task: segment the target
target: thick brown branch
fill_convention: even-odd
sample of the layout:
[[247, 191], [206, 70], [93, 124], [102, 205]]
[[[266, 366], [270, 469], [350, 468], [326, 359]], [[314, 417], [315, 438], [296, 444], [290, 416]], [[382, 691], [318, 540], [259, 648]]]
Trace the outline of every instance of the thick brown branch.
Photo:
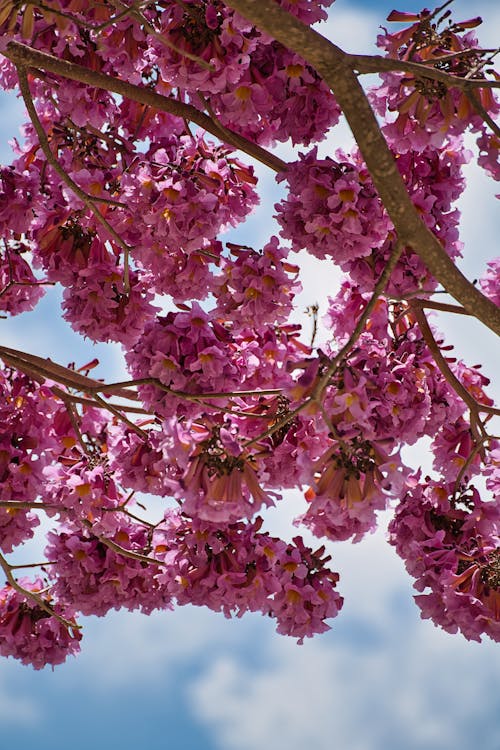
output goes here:
[[433, 275], [452, 296], [468, 311], [500, 336], [500, 309], [481, 293], [461, 272], [447, 255], [439, 241], [423, 222], [409, 196], [395, 161], [357, 77], [349, 63], [349, 56], [332, 43], [269, 0], [225, 0], [227, 4], [288, 48], [301, 55], [319, 74], [331, 88], [344, 114], [369, 170], [376, 188], [395, 226], [399, 239], [404, 246], [409, 246], [419, 255]]
[[266, 150], [243, 137], [225, 128], [223, 130], [206, 115], [193, 106], [159, 94], [148, 88], [135, 85], [111, 76], [94, 71], [74, 63], [59, 59], [49, 54], [33, 49], [26, 45], [12, 41], [2, 53], [18, 66], [30, 68], [34, 75], [40, 69], [62, 77], [115, 93], [129, 99], [192, 122], [213, 135], [220, 140], [241, 150], [277, 172], [285, 171], [287, 167], [286, 163]]
[[[100, 381], [88, 377], [68, 368], [41, 357], [0, 345], [0, 357], [8, 365], [39, 381], [52, 380], [62, 385], [84, 392], [91, 393], [95, 390], [106, 392], [105, 385]], [[137, 400], [137, 395], [126, 390], [116, 388], [113, 393], [117, 396], [128, 399]]]
[[[423, 77], [440, 81], [448, 87], [465, 89], [500, 88], [500, 81], [483, 79], [467, 79], [456, 76], [450, 73], [431, 66], [435, 61], [415, 62], [399, 60], [387, 57], [351, 54], [346, 54], [346, 62], [352, 69], [364, 74], [399, 71], [410, 73], [417, 78]], [[469, 50], [477, 54], [479, 50]], [[458, 56], [453, 54], [452, 59]], [[439, 62], [439, 57], [435, 62]]]

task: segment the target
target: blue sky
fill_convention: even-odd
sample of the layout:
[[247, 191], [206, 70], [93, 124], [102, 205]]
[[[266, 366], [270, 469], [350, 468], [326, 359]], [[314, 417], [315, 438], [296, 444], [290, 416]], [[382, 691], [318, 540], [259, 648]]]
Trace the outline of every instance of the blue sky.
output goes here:
[[[272, 622], [255, 615], [232, 621], [201, 609], [185, 608], [149, 617], [117, 612], [104, 619], [88, 618], [80, 656], [51, 671], [36, 672], [11, 660], [0, 661], [0, 748], [37, 746], [37, 750], [86, 750], [89, 745], [130, 750], [139, 746], [163, 749], [252, 750], [262, 747], [297, 750], [309, 745], [316, 750], [467, 750], [472, 746], [486, 750], [500, 748], [500, 658], [498, 646], [487, 641], [480, 645], [443, 633], [421, 619], [411, 597], [411, 583], [381, 531], [357, 545], [333, 545], [334, 567], [340, 571], [345, 606], [329, 633], [301, 646], [274, 634]], [[88, 361], [91, 348], [56, 318], [57, 292], [48, 295], [34, 313], [12, 321], [0, 321], [0, 341], [63, 361]], [[471, 278], [481, 274], [487, 258], [498, 253], [496, 185], [490, 185], [476, 168], [469, 169], [470, 186], [462, 202], [466, 256], [464, 267]], [[365, 51], [391, 8], [419, 10], [420, 5], [408, 2], [360, 2], [337, 0], [325, 33], [349, 51]], [[457, 350], [472, 363], [485, 360], [486, 373], [496, 373], [494, 342], [472, 322], [442, 320]], [[277, 230], [270, 219], [276, 194], [271, 176], [263, 175], [264, 204], [238, 237], [256, 246]], [[335, 290], [337, 275], [312, 260], [304, 266], [304, 290], [298, 312]], [[487, 45], [497, 46], [494, 31], [500, 29], [500, 9], [496, 0], [456, 3], [458, 19], [481, 13], [488, 20], [483, 37]], [[286, 503], [268, 513], [269, 530], [291, 537], [290, 519], [301, 507], [300, 494], [291, 493]], [[22, 108], [11, 98], [0, 97], [0, 149], [7, 138], [16, 134]], [[122, 366], [119, 347], [101, 347], [97, 354], [108, 377], [120, 376]], [[324, 151], [348, 144], [348, 133], [342, 126], [323, 147]], [[426, 460], [424, 450], [414, 448], [410, 458], [417, 464]]]

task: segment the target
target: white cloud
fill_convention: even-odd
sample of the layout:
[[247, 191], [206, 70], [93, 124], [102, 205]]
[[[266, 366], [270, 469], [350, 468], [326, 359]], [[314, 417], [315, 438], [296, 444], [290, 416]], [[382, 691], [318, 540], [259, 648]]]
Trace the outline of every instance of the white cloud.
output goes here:
[[355, 644], [336, 643], [333, 637], [297, 647], [289, 641], [276, 639], [271, 645], [260, 669], [244, 666], [233, 656], [220, 657], [200, 678], [190, 693], [199, 718], [211, 727], [221, 750], [253, 750], [261, 745], [296, 750], [309, 746], [319, 750], [379, 750], [405, 747], [409, 750], [462, 750], [470, 738], [469, 721], [478, 727], [484, 719], [482, 750], [495, 750], [499, 730], [486, 724], [486, 717], [495, 715], [495, 688], [499, 686], [494, 647], [469, 645], [434, 630], [418, 626], [391, 632], [380, 647], [367, 649]]
[[231, 623], [221, 615], [202, 608], [185, 606], [172, 611], [161, 612], [146, 616], [136, 612], [111, 612], [104, 618], [89, 618], [84, 621], [84, 639], [82, 643], [82, 652], [71, 671], [73, 678], [79, 681], [87, 675], [99, 674], [100, 678], [94, 689], [101, 691], [126, 687], [137, 683], [138, 674], [147, 674], [150, 685], [161, 683], [163, 689], [168, 687], [168, 677], [177, 675], [180, 668], [199, 663], [209, 654], [213, 655], [228, 649], [241, 649], [252, 623]]

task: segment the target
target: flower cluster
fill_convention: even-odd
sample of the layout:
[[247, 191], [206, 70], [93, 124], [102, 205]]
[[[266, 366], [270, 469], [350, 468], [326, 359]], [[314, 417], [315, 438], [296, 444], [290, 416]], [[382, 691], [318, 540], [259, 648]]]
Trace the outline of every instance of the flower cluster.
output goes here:
[[250, 389], [271, 386], [283, 387], [291, 382], [289, 367], [303, 355], [304, 349], [297, 340], [297, 329], [293, 326], [252, 328], [246, 327], [232, 333], [228, 326], [222, 325], [217, 318], [217, 311], [206, 312], [194, 301], [189, 311], [170, 313], [146, 325], [141, 338], [127, 353], [126, 358], [130, 373], [136, 379], [151, 380], [138, 387], [144, 405], [164, 417], [177, 416], [199, 416], [202, 403], [207, 411], [217, 410], [210, 400], [210, 395], [242, 388]]
[[337, 124], [340, 117], [340, 109], [330, 90], [314, 70], [299, 56], [290, 52], [275, 41], [270, 44], [258, 44], [250, 59], [250, 65], [233, 88], [210, 96], [210, 104], [224, 125], [263, 145], [291, 139], [293, 144], [308, 145], [324, 138], [329, 128]]
[[251, 517], [264, 506], [273, 505], [277, 495], [264, 490], [261, 485], [267, 481], [267, 475], [251, 452], [243, 449], [235, 434], [223, 425], [214, 424], [211, 426], [194, 424], [191, 433], [184, 432], [185, 444], [192, 444], [186, 469], [179, 482], [180, 488], [176, 494], [182, 498], [182, 508], [184, 513], [191, 517], [209, 521], [225, 523]]
[[22, 255], [29, 249], [21, 244], [14, 248], [6, 245], [4, 253], [0, 249], [0, 312], [16, 315], [33, 309], [44, 294], [40, 281], [36, 278], [30, 265]]
[[415, 579], [415, 588], [422, 593], [415, 597], [424, 618], [429, 618], [449, 632], [461, 631], [466, 638], [480, 641], [483, 633], [496, 641], [500, 640], [500, 509], [497, 502], [482, 501], [473, 485], [467, 487], [431, 481], [427, 478], [425, 485], [416, 481], [414, 486], [406, 495], [396, 510], [395, 518], [390, 525], [390, 540], [405, 563], [407, 570]]
[[[439, 147], [448, 135], [461, 135], [469, 125], [478, 130], [482, 124], [482, 119], [468, 97], [465, 90], [458, 87], [449, 87], [441, 81], [433, 78], [411, 73], [390, 72], [381, 74], [382, 84], [372, 90], [371, 102], [380, 115], [394, 114], [394, 120], [383, 126], [384, 135], [397, 151], [403, 153], [408, 150], [420, 151], [428, 146]], [[476, 28], [481, 22], [480, 17], [457, 23], [442, 24], [447, 14], [436, 20], [436, 13], [426, 9], [418, 14], [400, 13], [393, 11], [387, 20], [409, 22], [409, 26], [401, 31], [391, 34], [387, 30], [377, 38], [378, 46], [386, 50], [389, 57], [407, 61], [431, 64], [434, 58], [445, 57], [445, 61], [440, 63], [438, 69], [460, 78], [484, 79], [482, 57], [474, 33], [466, 30]], [[497, 115], [500, 109], [489, 88], [477, 89], [480, 105], [491, 115]]]
[[154, 534], [146, 527], [122, 520], [115, 532], [102, 541], [90, 531], [86, 531], [75, 525], [65, 527], [58, 533], [49, 532], [46, 551], [47, 559], [54, 562], [50, 565], [49, 575], [54, 582], [52, 590], [59, 600], [71, 602], [76, 610], [85, 615], [103, 616], [111, 609], [126, 608], [130, 610], [139, 609], [148, 615], [155, 609], [171, 608], [169, 592], [157, 581], [158, 566], [147, 562], [148, 554], [158, 543], [158, 534]]
[[376, 511], [384, 510], [389, 496], [396, 494], [404, 482], [404, 475], [399, 471], [400, 465], [398, 457], [390, 454], [391, 447], [358, 439], [354, 439], [346, 443], [335, 444], [314, 464], [315, 482], [305, 495], [310, 505], [305, 514], [296, 520], [296, 525], [303, 524], [317, 536], [339, 541], [350, 539], [354, 542], [360, 541], [366, 532], [374, 531], [376, 527]]
[[217, 305], [214, 311], [223, 319], [231, 322], [233, 328], [254, 326], [260, 328], [268, 324], [286, 322], [292, 309], [294, 295], [302, 288], [296, 280], [299, 268], [291, 263], [286, 262], [287, 251], [279, 246], [277, 237], [272, 237], [259, 254], [248, 247], [231, 245], [230, 250], [236, 260], [222, 259], [221, 264], [222, 273], [214, 285]]
[[[450, 137], [445, 145], [439, 148], [428, 146], [420, 151], [409, 150], [401, 154], [396, 154], [396, 163], [411, 199], [426, 225], [436, 236], [449, 256], [454, 259], [461, 256], [462, 244], [459, 239], [458, 226], [461, 212], [452, 205], [460, 196], [465, 186], [462, 168], [469, 160], [471, 155], [463, 146], [461, 139]], [[392, 274], [387, 287], [387, 293], [396, 297], [405, 296], [424, 289], [426, 294], [435, 288], [437, 284], [418, 254], [409, 248], [405, 248]], [[388, 231], [382, 244], [374, 245], [372, 251], [364, 256], [354, 257], [344, 266], [350, 277], [363, 291], [371, 290], [385, 267], [395, 246], [396, 238], [393, 231]]]
[[258, 518], [251, 524], [236, 523], [223, 527], [196, 520], [187, 523], [179, 514], [167, 513], [165, 522], [170, 531], [170, 540], [167, 536], [165, 555], [166, 569], [158, 577], [180, 604], [204, 605], [229, 617], [233, 614], [240, 616], [246, 611], [260, 611], [276, 620], [278, 632], [298, 638], [300, 644], [304, 638], [329, 629], [324, 619], [335, 617], [342, 606], [343, 600], [336, 590], [338, 575], [325, 567], [330, 558], [324, 556], [324, 547], [314, 552], [305, 547], [299, 536], [290, 545], [261, 531], [262, 519]]
[[128, 206], [120, 223], [115, 224], [123, 237], [133, 249], [133, 255], [140, 266], [151, 270], [155, 277], [155, 283], [159, 291], [169, 291], [165, 286], [169, 280], [160, 267], [162, 259], [158, 257], [158, 246], [167, 257], [171, 251], [176, 257], [178, 247], [187, 253], [199, 251], [222, 230], [240, 223], [256, 205], [259, 199], [254, 189], [256, 180], [251, 169], [232, 156], [230, 148], [214, 145], [198, 135], [156, 139], [145, 154], [137, 157], [133, 168], [122, 176], [120, 182], [121, 196]]
[[96, 451], [91, 453], [89, 449], [89, 454], [73, 461], [69, 459], [46, 467], [44, 472], [47, 485], [45, 492], [51, 497], [51, 505], [47, 511], [51, 516], [56, 512], [62, 512], [65, 517], [80, 523], [91, 524], [94, 529], [109, 533], [115, 531], [118, 522], [116, 513], [111, 512], [120, 508], [122, 500], [121, 494], [107, 468], [105, 458]]
[[387, 330], [379, 339], [370, 332], [361, 333], [359, 345], [340, 366], [325, 399], [325, 405], [340, 436], [347, 439], [361, 435], [370, 440], [388, 440], [396, 438], [411, 445], [424, 435], [433, 435], [443, 423], [455, 420], [464, 410], [464, 405], [453, 393], [441, 373], [435, 366], [433, 358], [418, 327], [407, 323], [402, 319], [397, 337], [392, 337]]
[[40, 669], [49, 664], [53, 666], [64, 662], [69, 654], [75, 655], [79, 652], [81, 636], [73, 619], [66, 625], [30, 597], [30, 591], [52, 607], [57, 615], [62, 615], [66, 621], [73, 617], [72, 611], [53, 604], [44, 592], [45, 586], [41, 578], [37, 578], [32, 581], [26, 578], [21, 578], [18, 583], [26, 592], [25, 595], [9, 585], [0, 590], [0, 654], [17, 658], [24, 664], [31, 665], [36, 669]]
[[57, 443], [47, 428], [55, 417], [57, 411], [50, 390], [46, 387], [40, 387], [27, 377], [10, 370], [0, 370], [0, 500], [10, 504], [6, 507], [0, 507], [0, 549], [9, 552], [17, 545], [33, 536], [33, 528], [39, 524], [39, 518], [29, 510], [30, 503], [34, 502], [44, 486], [43, 471], [52, 459], [52, 449], [57, 448]]
[[231, 340], [230, 333], [201, 308], [199, 304], [193, 303], [190, 311], [166, 314], [147, 325], [141, 338], [126, 356], [131, 375], [135, 378], [150, 378], [156, 380], [159, 385], [143, 385], [140, 389], [141, 398], [146, 406], [167, 417], [179, 412], [186, 414], [190, 408], [197, 409], [196, 403], [191, 407], [190, 402], [181, 396], [176, 396], [176, 391], [193, 395], [237, 387], [239, 375], [236, 365], [226, 356]]
[[88, 264], [73, 281], [70, 287], [66, 288], [63, 295], [63, 316], [75, 331], [94, 341], [117, 341], [125, 345], [131, 345], [140, 337], [146, 322], [154, 318], [157, 308], [152, 303], [153, 293], [147, 279], [143, 275], [139, 278], [135, 272], [129, 273], [126, 287], [124, 269], [117, 267], [109, 257], [105, 261]]
[[351, 260], [370, 255], [372, 249], [383, 244], [392, 225], [376, 193], [368, 173], [358, 156], [350, 157], [337, 151], [336, 159], [318, 159], [316, 147], [307, 154], [302, 154], [300, 160], [289, 165], [285, 174], [278, 175], [278, 181], [287, 180], [289, 191], [287, 198], [275, 206], [282, 236], [291, 241], [293, 250], [305, 249], [320, 259], [331, 258], [344, 269]]

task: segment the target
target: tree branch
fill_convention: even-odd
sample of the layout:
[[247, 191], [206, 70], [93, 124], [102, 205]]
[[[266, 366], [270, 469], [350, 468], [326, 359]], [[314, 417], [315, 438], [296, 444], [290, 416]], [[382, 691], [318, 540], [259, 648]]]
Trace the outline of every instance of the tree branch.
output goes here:
[[[475, 92], [469, 85], [465, 87], [465, 93], [473, 107], [480, 116], [489, 126], [494, 134], [500, 138], [500, 127], [489, 114], [482, 104]], [[465, 81], [466, 85], [470, 83], [470, 81]]]
[[361, 86], [349, 63], [349, 56], [338, 47], [269, 0], [226, 0], [227, 5], [237, 11], [286, 47], [298, 54], [311, 65], [331, 88], [344, 114], [362, 154], [380, 197], [395, 227], [400, 241], [419, 255], [432, 274], [453, 297], [467, 310], [500, 336], [500, 309], [477, 289], [461, 272], [445, 252], [439, 241], [423, 222], [409, 196], [392, 154]]
[[32, 69], [32, 74], [37, 75], [37, 68], [68, 79], [111, 92], [194, 123], [223, 142], [227, 143], [244, 152], [277, 172], [286, 171], [286, 163], [256, 144], [226, 128], [222, 129], [208, 116], [193, 106], [159, 94], [148, 88], [135, 85], [114, 77], [94, 71], [74, 63], [63, 60], [12, 40], [1, 53], [15, 64]]
[[442, 82], [448, 87], [466, 89], [500, 88], [500, 81], [483, 79], [467, 79], [456, 76], [448, 72], [431, 66], [447, 59], [455, 59], [460, 56], [465, 56], [465, 53], [477, 53], [482, 50], [465, 50], [461, 53], [441, 58], [432, 59], [421, 62], [404, 61], [378, 55], [371, 55], [350, 54], [346, 53], [345, 57], [347, 65], [362, 74], [368, 74], [399, 71], [411, 73], [417, 78], [428, 78]]
[[320, 400], [322, 395], [330, 380], [344, 358], [349, 352], [365, 328], [366, 323], [378, 300], [384, 291], [404, 248], [399, 241], [395, 246], [387, 263], [375, 286], [371, 297], [364, 308], [360, 316], [352, 333], [344, 345], [331, 361], [316, 387], [311, 399]]
[[15, 590], [23, 596], [31, 600], [48, 615], [55, 618], [65, 627], [70, 631], [74, 632], [80, 630], [81, 626], [74, 621], [69, 620], [58, 614], [51, 605], [36, 592], [27, 589], [20, 585], [13, 575], [11, 566], [4, 557], [0, 554], [0, 566], [4, 571], [8, 584]]
[[64, 182], [83, 203], [114, 241], [124, 251], [124, 288], [126, 293], [130, 292], [128, 267], [130, 248], [105, 218], [98, 209], [93, 199], [88, 196], [70, 176], [59, 163], [56, 156], [51, 150], [47, 135], [39, 118], [30, 91], [26, 69], [21, 66], [17, 66], [20, 90], [31, 120], [39, 139], [40, 146], [48, 162]]
[[480, 412], [485, 412], [489, 414], [499, 414], [499, 410], [493, 407], [478, 402], [455, 375], [449, 365], [442, 353], [423, 311], [417, 303], [411, 303], [409, 308], [414, 316], [420, 329], [426, 343], [433, 356], [436, 363], [442, 374], [449, 384], [469, 408], [471, 419], [471, 425], [478, 439], [477, 427], [483, 438], [486, 434], [484, 426], [479, 416]]

